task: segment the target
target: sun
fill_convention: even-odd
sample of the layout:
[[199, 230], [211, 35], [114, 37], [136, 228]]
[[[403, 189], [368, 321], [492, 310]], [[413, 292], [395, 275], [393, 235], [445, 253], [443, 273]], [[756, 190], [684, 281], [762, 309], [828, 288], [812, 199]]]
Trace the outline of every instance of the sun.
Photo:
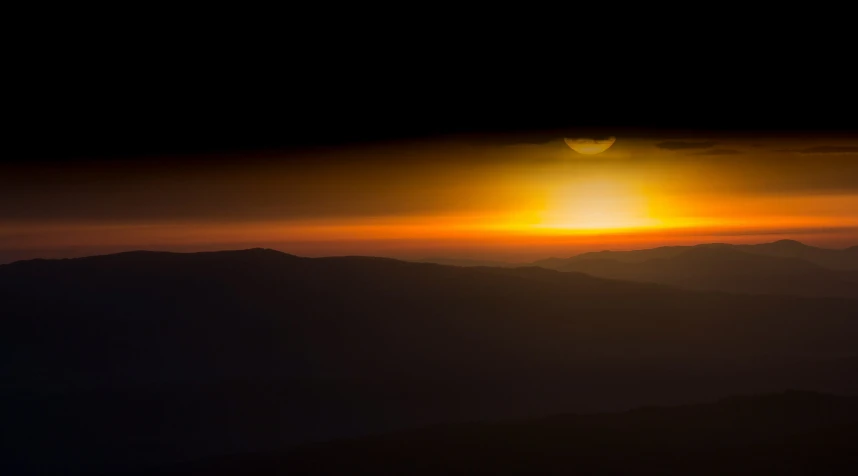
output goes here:
[[601, 153], [605, 151], [613, 145], [616, 139], [615, 137], [610, 137], [606, 139], [580, 138], [564, 138], [564, 142], [572, 149], [580, 154], [589, 155], [593, 155]]

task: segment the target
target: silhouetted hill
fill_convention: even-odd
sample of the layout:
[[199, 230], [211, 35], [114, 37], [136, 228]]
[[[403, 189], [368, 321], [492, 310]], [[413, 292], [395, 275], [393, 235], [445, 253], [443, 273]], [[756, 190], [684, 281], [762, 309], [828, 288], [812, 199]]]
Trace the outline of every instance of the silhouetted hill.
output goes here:
[[592, 252], [584, 253], [568, 258], [551, 258], [535, 261], [532, 265], [544, 267], [551, 269], [558, 269], [573, 261], [596, 259], [609, 259], [621, 262], [641, 262], [653, 259], [658, 259], [671, 258], [685, 251], [691, 247], [683, 246], [671, 246], [669, 247], [661, 247], [650, 249], [626, 251], [615, 251], [605, 250], [597, 252]]
[[159, 469], [158, 474], [186, 475], [365, 474], [407, 474], [411, 475], [472, 474], [657, 474], [665, 475], [782, 474], [796, 475], [853, 474], [858, 470], [858, 397], [841, 397], [816, 393], [791, 391], [779, 394], [727, 398], [714, 403], [665, 407], [647, 407], [619, 413], [562, 416], [513, 422], [459, 424], [299, 447], [289, 451], [231, 456]]
[[484, 267], [513, 267], [520, 266], [513, 263], [499, 261], [485, 260], [465, 259], [451, 258], [436, 257], [432, 258], [426, 258], [414, 261], [417, 262], [431, 263], [454, 266], [473, 267], [477, 266]]
[[842, 250], [827, 249], [809, 246], [794, 240], [781, 240], [776, 242], [753, 245], [738, 245], [740, 249], [755, 253], [788, 258], [799, 258], [832, 269], [847, 269], [858, 270], [858, 247], [853, 247]]
[[[843, 297], [858, 298], [858, 276], [852, 270], [831, 270], [797, 258], [785, 258], [742, 251], [738, 247], [714, 245], [675, 249], [644, 250], [651, 253], [641, 253], [632, 258], [611, 259], [595, 257], [615, 256], [609, 252], [590, 254], [590, 258], [570, 259], [560, 264], [554, 264], [554, 268], [563, 271], [574, 271], [607, 278], [659, 283], [695, 289], [748, 293], [783, 294], [816, 297]], [[643, 256], [666, 255], [671, 256], [666, 258], [648, 258], [643, 261], [637, 261]]]
[[0, 472], [42, 469], [72, 473], [275, 448], [288, 444], [437, 423], [581, 411], [620, 409], [648, 403], [675, 403], [742, 392], [808, 388], [841, 392], [858, 390], [852, 365], [827, 364], [854, 356], [858, 325], [854, 301], [692, 292], [651, 284], [617, 281], [538, 268], [455, 267], [368, 257], [302, 258], [268, 249], [205, 253], [134, 252], [77, 259], [24, 261], [0, 266], [0, 415], [5, 431], [14, 436]]
[[551, 258], [534, 262], [534, 265], [546, 267], [552, 269], [559, 269], [574, 261], [594, 259], [609, 259], [624, 262], [642, 262], [654, 259], [667, 259], [675, 257], [693, 248], [730, 248], [748, 253], [787, 258], [798, 258], [830, 269], [847, 270], [858, 270], [858, 246], [841, 250], [820, 248], [807, 245], [794, 240], [781, 240], [776, 242], [751, 245], [736, 245], [721, 243], [704, 244], [693, 246], [674, 246], [640, 250], [624, 251], [606, 251], [585, 253], [568, 258]]

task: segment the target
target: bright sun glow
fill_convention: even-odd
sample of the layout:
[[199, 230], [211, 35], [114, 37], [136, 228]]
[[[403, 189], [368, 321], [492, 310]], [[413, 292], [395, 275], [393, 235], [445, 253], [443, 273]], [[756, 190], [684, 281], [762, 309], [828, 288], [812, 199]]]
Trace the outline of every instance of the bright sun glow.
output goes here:
[[557, 190], [538, 227], [545, 228], [576, 230], [608, 230], [652, 227], [660, 224], [658, 220], [650, 215], [646, 194], [632, 186], [619, 181], [604, 179], [606, 180], [587, 180], [561, 187]]

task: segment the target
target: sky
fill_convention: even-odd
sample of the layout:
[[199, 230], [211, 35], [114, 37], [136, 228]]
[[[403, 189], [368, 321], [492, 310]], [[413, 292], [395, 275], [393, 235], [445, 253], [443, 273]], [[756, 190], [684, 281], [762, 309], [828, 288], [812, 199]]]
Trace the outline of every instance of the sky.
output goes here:
[[104, 157], [87, 160], [0, 163], [0, 262], [34, 258], [72, 257], [140, 249], [190, 251], [267, 247], [303, 256], [368, 255], [413, 259], [436, 257], [502, 260], [520, 262], [603, 249], [635, 249], [710, 242], [757, 243], [789, 238], [822, 247], [841, 248], [858, 245], [858, 137], [839, 133], [728, 134], [712, 132], [615, 135], [614, 144], [599, 154], [582, 154], [569, 147], [563, 138], [593, 137], [575, 129], [522, 134], [455, 135], [279, 150], [211, 152], [193, 155], [145, 154], [122, 160]]
[[[356, 254], [416, 258], [442, 256], [524, 261], [597, 249], [624, 249], [711, 241], [758, 242], [788, 237], [821, 246], [843, 247], [858, 244], [854, 227], [858, 98], [851, 72], [849, 29], [827, 28], [823, 35], [796, 35], [792, 26], [777, 34], [777, 47], [750, 22], [731, 29], [732, 44], [722, 35], [668, 21], [661, 36], [647, 23], [644, 34], [616, 49], [605, 42], [607, 32], [584, 28], [543, 29], [529, 36], [503, 22], [482, 22], [478, 36], [469, 21], [450, 26], [439, 36], [435, 22], [425, 31], [412, 22], [357, 23], [330, 36], [330, 16], [300, 15], [285, 28], [251, 28], [244, 34], [215, 22], [196, 22], [209, 32], [190, 31], [181, 20], [152, 36], [152, 21], [70, 22], [61, 14], [50, 20], [37, 15], [36, 34], [25, 35], [6, 61], [9, 99], [4, 105], [4, 139], [0, 165], [0, 262], [37, 257], [67, 257], [139, 249], [184, 251], [268, 247], [306, 256]], [[586, 136], [594, 131], [617, 139], [603, 154], [583, 156], [568, 148], [562, 138]], [[676, 36], [690, 40], [699, 31], [692, 54]]]

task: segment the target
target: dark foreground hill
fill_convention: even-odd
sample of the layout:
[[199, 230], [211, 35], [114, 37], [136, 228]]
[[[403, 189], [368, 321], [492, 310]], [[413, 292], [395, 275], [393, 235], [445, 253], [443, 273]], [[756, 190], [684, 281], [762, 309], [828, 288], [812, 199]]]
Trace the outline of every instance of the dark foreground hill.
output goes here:
[[641, 408], [626, 412], [580, 415], [576, 414], [513, 422], [460, 424], [303, 446], [278, 452], [236, 455], [160, 468], [148, 474], [184, 476], [311, 474], [350, 474], [431, 475], [464, 474], [560, 474], [761, 475], [851, 475], [858, 471], [858, 397], [841, 397], [816, 393], [792, 391], [778, 394], [732, 397], [709, 404]]
[[415, 262], [430, 263], [453, 266], [472, 267], [499, 267], [503, 268], [512, 267], [519, 267], [524, 265], [500, 261], [470, 259], [435, 257], [431, 257], [418, 260], [414, 260]]
[[648, 284], [615, 281], [537, 268], [465, 268], [358, 257], [308, 259], [268, 250], [184, 254], [140, 252], [67, 260], [35, 260], [0, 266], [0, 418], [9, 455], [0, 460], [0, 473], [39, 469], [73, 473], [276, 448], [289, 444], [444, 422], [627, 408], [650, 403], [677, 403], [738, 393], [802, 388], [840, 392], [856, 392], [858, 324], [854, 300], [689, 292]]

